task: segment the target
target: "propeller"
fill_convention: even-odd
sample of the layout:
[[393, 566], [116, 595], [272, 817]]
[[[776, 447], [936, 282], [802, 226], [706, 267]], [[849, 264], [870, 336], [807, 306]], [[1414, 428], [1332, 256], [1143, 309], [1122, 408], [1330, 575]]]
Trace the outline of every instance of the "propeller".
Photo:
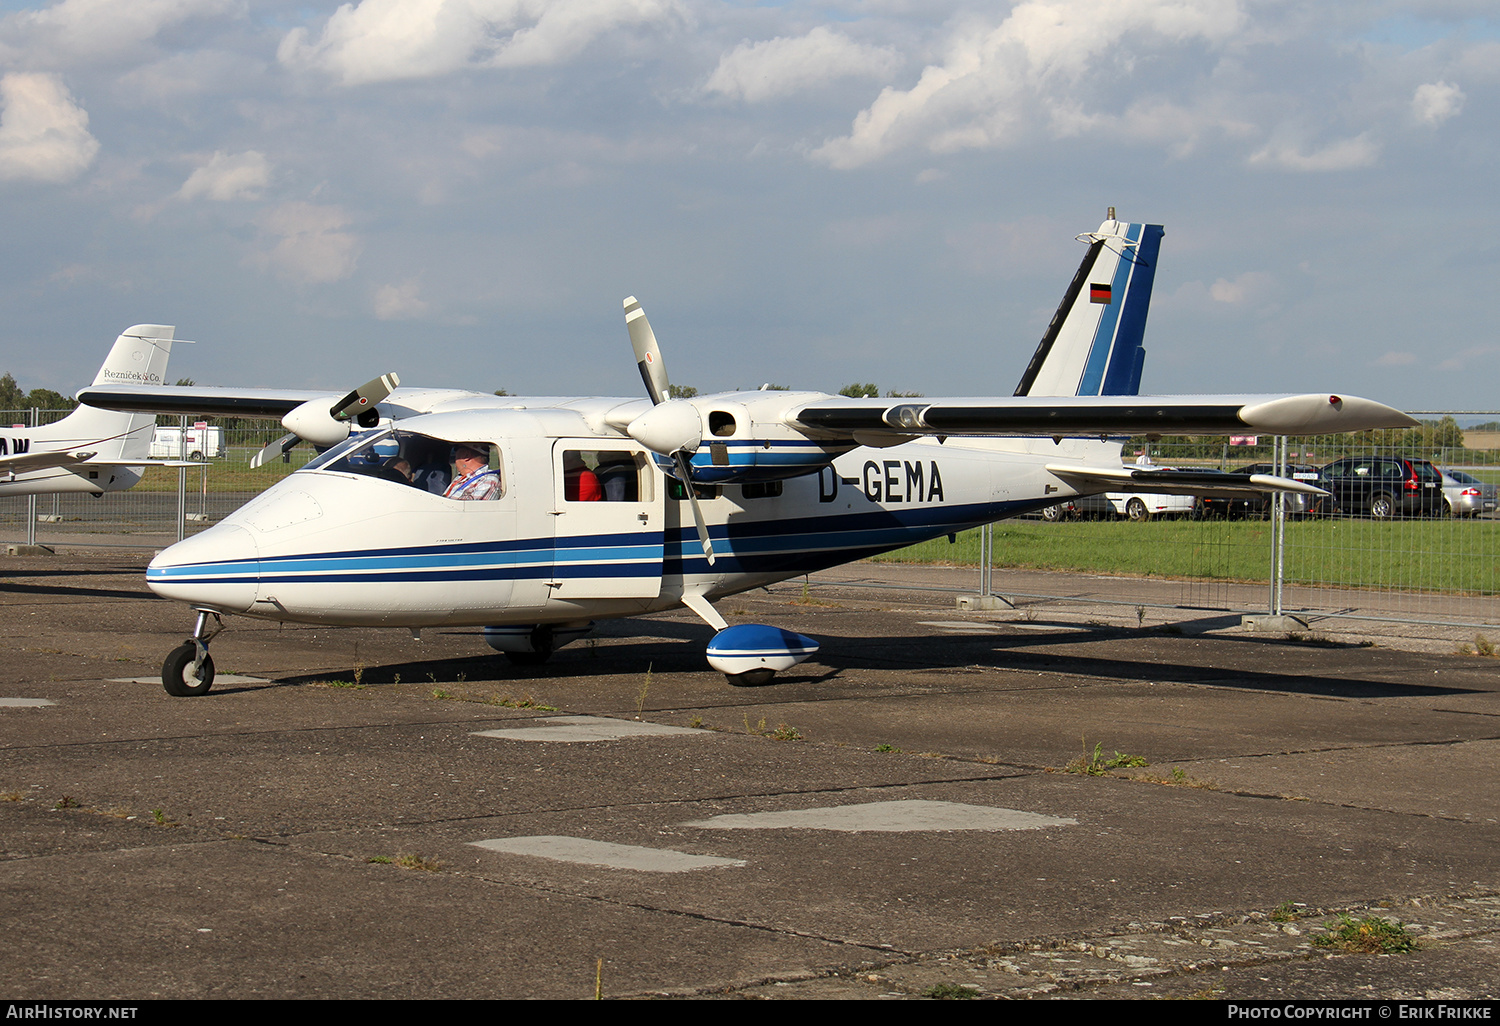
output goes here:
[[282, 419], [282, 424], [290, 432], [267, 445], [250, 460], [250, 467], [255, 468], [283, 456], [302, 439], [325, 448], [336, 444], [349, 436], [351, 419], [368, 428], [378, 422], [377, 405], [399, 386], [399, 377], [390, 372], [365, 383], [339, 399], [331, 406], [325, 406], [326, 400], [310, 400], [287, 413]]
[[651, 451], [673, 460], [678, 478], [688, 495], [702, 549], [709, 564], [714, 565], [716, 558], [691, 475], [690, 456], [702, 442], [702, 420], [696, 406], [686, 400], [670, 398], [669, 380], [657, 340], [639, 301], [632, 295], [624, 300], [625, 319], [638, 367], [654, 407], [627, 425], [627, 433]]

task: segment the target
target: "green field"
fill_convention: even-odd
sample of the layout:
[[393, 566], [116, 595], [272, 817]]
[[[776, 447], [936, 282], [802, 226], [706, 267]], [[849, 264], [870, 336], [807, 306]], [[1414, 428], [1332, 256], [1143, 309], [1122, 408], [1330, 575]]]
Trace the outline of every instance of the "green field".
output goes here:
[[[1266, 582], [1270, 578], [1271, 524], [1266, 521], [1157, 521], [1149, 523], [1083, 521], [1055, 523], [1021, 520], [994, 524], [994, 556], [996, 568], [1059, 570], [1165, 578]], [[1297, 521], [1286, 525], [1285, 578], [1288, 582], [1472, 594], [1500, 594], [1500, 522], [1436, 520], [1381, 522], [1353, 519]], [[979, 530], [959, 534], [955, 545], [942, 538], [876, 557], [876, 561], [978, 565], [980, 553]]]
[[[264, 490], [302, 466], [316, 454], [307, 444], [301, 444], [290, 452], [290, 463], [275, 462], [251, 470], [248, 462], [259, 450], [260, 446], [226, 447], [226, 456], [206, 461], [207, 491], [214, 493], [257, 491]], [[140, 492], [176, 492], [178, 485], [178, 468], [150, 468], [134, 490]], [[204, 488], [202, 476], [206, 470], [187, 467], [187, 488], [189, 492], [201, 492]]]

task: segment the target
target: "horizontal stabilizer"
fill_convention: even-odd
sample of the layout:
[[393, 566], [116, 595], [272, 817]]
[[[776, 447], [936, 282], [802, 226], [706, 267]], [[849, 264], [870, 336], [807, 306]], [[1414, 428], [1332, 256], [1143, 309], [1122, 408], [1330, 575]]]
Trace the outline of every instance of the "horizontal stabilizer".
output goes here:
[[1272, 475], [1227, 473], [1205, 470], [1186, 470], [1120, 467], [1112, 468], [1087, 467], [1065, 464], [1048, 464], [1045, 470], [1069, 482], [1082, 494], [1099, 491], [1139, 490], [1162, 494], [1205, 495], [1220, 497], [1262, 494], [1268, 492], [1292, 492], [1310, 495], [1326, 495], [1326, 491], [1309, 483]]
[[89, 451], [65, 452], [61, 451], [30, 453], [0, 457], [0, 472], [14, 474], [59, 467], [71, 467], [91, 459], [97, 453]]

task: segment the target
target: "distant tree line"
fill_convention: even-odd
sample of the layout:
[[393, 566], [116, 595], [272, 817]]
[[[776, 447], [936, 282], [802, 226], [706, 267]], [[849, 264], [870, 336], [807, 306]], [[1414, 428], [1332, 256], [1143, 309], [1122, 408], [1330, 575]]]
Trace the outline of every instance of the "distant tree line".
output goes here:
[[24, 393], [10, 373], [0, 376], [0, 410], [13, 411], [36, 409], [50, 411], [70, 411], [78, 406], [76, 401], [53, 390], [44, 388], [36, 388]]

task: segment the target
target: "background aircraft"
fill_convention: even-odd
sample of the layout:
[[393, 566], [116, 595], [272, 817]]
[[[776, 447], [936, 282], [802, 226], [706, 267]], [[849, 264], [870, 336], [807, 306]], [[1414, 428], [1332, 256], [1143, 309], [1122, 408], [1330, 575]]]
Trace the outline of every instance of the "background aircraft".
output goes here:
[[[80, 395], [84, 402], [137, 411], [279, 415], [292, 433], [330, 449], [219, 524], [162, 552], [148, 567], [147, 582], [156, 593], [186, 602], [199, 614], [193, 637], [167, 656], [162, 683], [174, 695], [202, 694], [213, 682], [208, 645], [226, 612], [310, 624], [485, 627], [488, 644], [520, 663], [539, 663], [601, 619], [685, 606], [718, 631], [707, 648], [709, 663], [739, 683], [761, 683], [818, 650], [814, 640], [764, 624], [729, 626], [711, 604], [720, 597], [1047, 506], [1072, 496], [1135, 486], [1161, 492], [1318, 491], [1288, 478], [1122, 467], [1116, 435], [1261, 433], [1303, 435], [1411, 425], [1411, 419], [1385, 405], [1341, 395], [1139, 397], [1145, 323], [1162, 228], [1110, 219], [1085, 237], [1089, 250], [1013, 395], [1004, 398], [850, 399], [813, 392], [757, 391], [672, 399], [659, 347], [638, 301], [625, 300], [626, 322], [648, 399], [498, 397], [461, 391], [399, 388], [390, 374], [348, 394], [216, 389], [92, 388]], [[494, 474], [489, 501], [465, 502], [440, 494], [461, 473], [460, 483]], [[352, 434], [350, 422], [378, 423], [382, 415], [390, 425]], [[453, 462], [466, 453], [483, 454], [479, 466]]]
[[[156, 419], [152, 415], [95, 408], [84, 404], [56, 423], [35, 427], [0, 426], [0, 496], [70, 492], [102, 493], [129, 489], [139, 481], [146, 465], [181, 465], [148, 459]], [[93, 382], [93, 387], [129, 384], [147, 387], [163, 386], [175, 330], [174, 326], [145, 324], [130, 327], [118, 337]]]

